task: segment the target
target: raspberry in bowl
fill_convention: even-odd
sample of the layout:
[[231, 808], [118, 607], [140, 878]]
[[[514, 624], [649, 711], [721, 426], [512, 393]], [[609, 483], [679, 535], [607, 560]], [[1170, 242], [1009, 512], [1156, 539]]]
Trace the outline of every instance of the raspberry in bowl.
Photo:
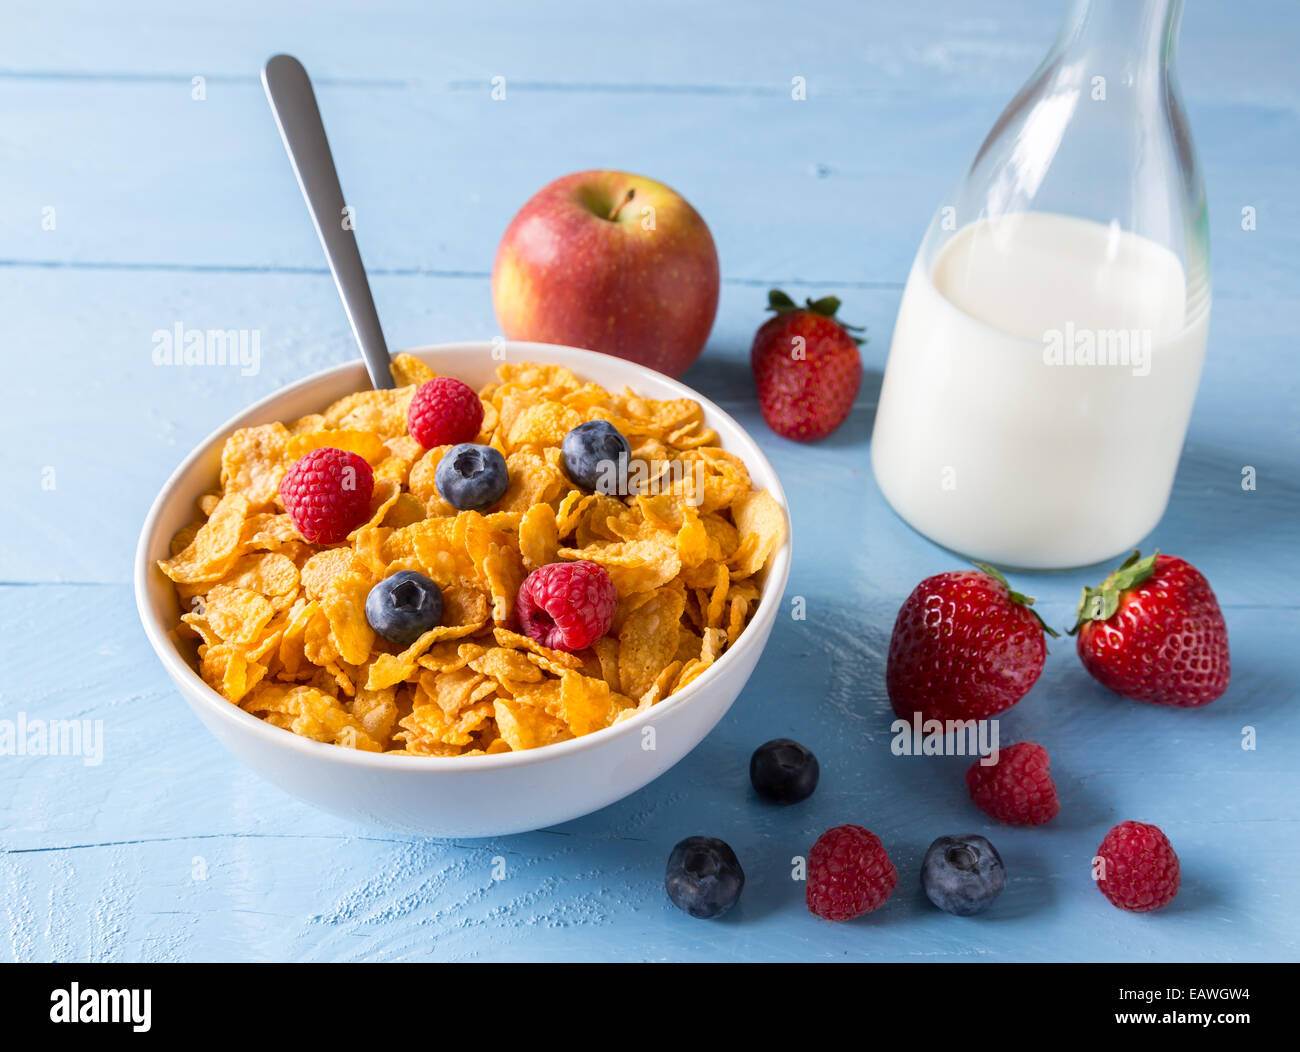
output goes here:
[[481, 428], [484, 414], [483, 405], [474, 389], [455, 377], [436, 376], [420, 384], [411, 399], [407, 414], [408, 433], [427, 450], [442, 445], [455, 445], [474, 442]]
[[551, 563], [534, 570], [524, 581], [518, 594], [517, 611], [522, 632], [545, 646], [568, 652], [583, 650], [607, 635], [612, 624], [618, 599], [615, 587], [607, 571], [597, 563], [583, 560], [567, 563]]
[[[733, 703], [753, 669], [772, 627], [789, 566], [785, 503], [778, 479], [756, 445], [726, 414], [677, 382], [616, 358], [550, 345], [509, 344], [504, 381], [490, 343], [433, 347], [394, 359], [407, 372], [396, 395], [370, 391], [360, 365], [340, 366], [277, 393], [221, 428], [178, 468], [149, 515], [137, 555], [137, 601], [149, 639], [190, 706], [223, 742], [264, 777], [316, 805], [357, 820], [428, 836], [490, 836], [538, 828], [594, 811], [647, 784], [693, 748]], [[689, 508], [669, 492], [598, 493], [565, 474], [562, 438], [587, 416], [620, 424], [618, 404], [601, 405], [592, 386], [637, 394], [623, 411], [689, 416], [675, 432], [692, 459], [710, 464], [705, 504]], [[437, 466], [452, 446], [426, 447], [408, 432], [410, 401], [431, 372], [457, 378], [480, 394], [484, 417], [472, 441], [503, 454], [507, 486], [495, 503], [465, 511], [446, 501], [437, 484]], [[278, 486], [296, 461], [324, 447], [359, 456], [374, 474], [368, 514], [339, 541], [313, 544], [293, 523]], [[567, 623], [564, 609], [531, 632], [519, 608], [560, 591], [523, 589], [535, 570], [596, 560], [618, 597], [616, 615], [604, 609], [608, 595], [579, 573], [591, 609], [577, 610], [577, 636], [548, 634]], [[714, 567], [729, 580], [711, 611], [672, 582], [683, 573], [712, 574]], [[366, 599], [375, 588], [406, 570], [432, 581], [443, 601], [439, 609], [425, 585], [395, 580], [376, 600], [375, 624], [368, 623]], [[642, 554], [680, 549], [694, 569]], [[680, 645], [665, 653], [653, 634], [666, 624]], [[640, 748], [647, 725], [661, 731], [655, 751]], [[269, 448], [285, 472], [278, 477], [261, 466]], [[710, 548], [710, 530], [724, 537], [724, 551]], [[566, 394], [576, 419], [554, 407]], [[646, 440], [627, 424], [635, 452]]]
[[331, 447], [317, 447], [295, 461], [282, 478], [278, 490], [281, 501], [294, 526], [305, 541], [316, 544], [335, 544], [343, 541], [351, 531], [367, 519], [373, 490], [373, 474], [369, 464], [357, 454]]

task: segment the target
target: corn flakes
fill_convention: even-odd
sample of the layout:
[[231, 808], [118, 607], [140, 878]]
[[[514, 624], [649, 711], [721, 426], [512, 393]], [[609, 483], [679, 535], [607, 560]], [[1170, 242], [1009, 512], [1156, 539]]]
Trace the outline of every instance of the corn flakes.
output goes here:
[[[743, 460], [720, 448], [697, 403], [689, 399], [658, 401], [582, 381], [565, 367], [508, 362], [479, 394], [485, 412], [478, 442], [496, 447], [506, 460], [510, 483], [500, 501], [482, 512], [457, 511], [439, 495], [434, 474], [448, 446], [425, 450], [407, 433], [406, 413], [415, 388], [435, 375], [418, 358], [400, 354], [393, 359], [394, 390], [357, 392], [298, 420], [239, 429], [225, 440], [218, 488], [197, 500], [198, 517], [178, 531], [160, 568], [175, 584], [182, 609], [178, 638], [192, 641], [197, 673], [226, 699], [267, 722], [298, 735], [348, 748], [418, 756], [491, 755], [552, 744], [617, 724], [697, 680], [737, 642], [760, 598], [763, 573], [786, 536], [785, 510], [765, 491], [755, 490]], [[580, 559], [600, 563], [614, 583], [618, 601], [611, 631], [578, 654], [552, 649], [516, 631], [515, 600], [526, 573], [556, 561]], [[368, 518], [337, 545], [310, 545], [298, 534], [278, 495], [279, 480], [299, 456], [318, 447], [344, 448], [371, 463], [376, 478]], [[416, 570], [436, 582], [443, 595], [443, 619], [404, 649], [375, 634], [364, 607], [373, 585], [400, 570]], [[609, 421], [628, 438], [632, 451], [626, 498], [584, 491], [568, 479], [559, 446], [570, 429], [595, 418]]]

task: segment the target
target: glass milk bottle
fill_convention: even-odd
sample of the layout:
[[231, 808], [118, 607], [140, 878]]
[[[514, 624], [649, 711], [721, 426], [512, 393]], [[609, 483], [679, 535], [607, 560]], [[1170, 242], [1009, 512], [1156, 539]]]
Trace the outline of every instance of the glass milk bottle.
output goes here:
[[903, 519], [932, 540], [965, 555], [1016, 569], [1070, 568], [1108, 559], [1132, 547], [1155, 527], [1166, 506], [1193, 404], [1204, 356], [1211, 298], [1204, 189], [1174, 71], [1183, 0], [1074, 0], [1062, 31], [1042, 64], [999, 117], [952, 197], [939, 208], [919, 248], [899, 308], [871, 444], [873, 470], [884, 496]]

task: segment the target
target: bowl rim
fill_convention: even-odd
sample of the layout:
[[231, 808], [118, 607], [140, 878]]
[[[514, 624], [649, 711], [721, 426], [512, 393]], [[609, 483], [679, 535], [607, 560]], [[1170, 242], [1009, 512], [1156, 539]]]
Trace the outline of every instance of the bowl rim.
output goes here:
[[[135, 555], [133, 580], [137, 611], [149, 643], [180, 691], [238, 731], [262, 737], [267, 744], [348, 766], [387, 771], [467, 773], [525, 766], [562, 759], [636, 733], [640, 728], [687, 704], [704, 692], [734, 663], [731, 659], [766, 636], [775, 617], [788, 581], [792, 551], [790, 513], [787, 498], [775, 469], [749, 432], [716, 403], [679, 381], [647, 367], [598, 352], [568, 346], [498, 339], [421, 345], [393, 352], [411, 354], [426, 362], [442, 353], [490, 352], [501, 347], [531, 356], [522, 360], [565, 365], [582, 375], [582, 361], [612, 360], [642, 370], [683, 397], [697, 401], [704, 409], [706, 421], [720, 420], [732, 426], [750, 448], [743, 453], [747, 467], [757, 464], [772, 484], [765, 486], [786, 514], [786, 535], [768, 565], [758, 607], [737, 646], [728, 649], [690, 685], [621, 723], [582, 736], [533, 749], [488, 755], [440, 757], [394, 756], [341, 747], [287, 732], [241, 709], [211, 688], [182, 656], [169, 638], [170, 630], [149, 600], [149, 579], [155, 568], [150, 553], [163, 512], [170, 505], [173, 489], [213, 447], [247, 419], [261, 415], [289, 396], [347, 372], [356, 372], [359, 382], [366, 384], [363, 364], [355, 359], [322, 369], [276, 390], [241, 410], [207, 435], [187, 455], [163, 483], [143, 523]], [[545, 361], [556, 353], [577, 363]]]

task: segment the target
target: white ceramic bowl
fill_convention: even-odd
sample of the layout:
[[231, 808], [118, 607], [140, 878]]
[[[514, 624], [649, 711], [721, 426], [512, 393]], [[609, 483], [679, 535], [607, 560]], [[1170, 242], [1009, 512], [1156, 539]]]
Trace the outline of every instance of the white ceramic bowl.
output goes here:
[[[486, 837], [532, 830], [585, 815], [637, 791], [683, 758], [721, 719], [743, 689], [769, 637], [788, 576], [791, 550], [788, 539], [769, 564], [759, 607], [738, 643], [684, 690], [615, 727], [531, 751], [486, 756], [441, 758], [386, 756], [316, 742], [275, 727], [230, 704], [201, 680], [169, 637], [180, 613], [173, 586], [154, 564], [168, 556], [171, 537], [191, 519], [196, 499], [216, 483], [223, 441], [236, 428], [303, 416], [369, 383], [359, 361], [326, 370], [271, 395], [220, 426], [176, 469], [149, 511], [136, 552], [135, 587], [138, 610], [150, 643], [192, 710], [229, 750], [264, 778], [305, 801], [346, 818], [416, 834], [441, 837]], [[525, 343], [505, 343], [505, 360], [556, 363], [614, 391], [626, 386], [651, 399], [694, 398], [703, 406], [706, 424], [717, 431], [722, 447], [743, 457], [756, 487], [767, 489], [784, 508], [787, 503], [779, 479], [760, 449], [733, 419], [714, 404], [677, 381], [621, 359], [567, 347]], [[456, 376], [478, 388], [495, 377], [491, 343], [437, 345], [411, 350], [440, 374]]]

